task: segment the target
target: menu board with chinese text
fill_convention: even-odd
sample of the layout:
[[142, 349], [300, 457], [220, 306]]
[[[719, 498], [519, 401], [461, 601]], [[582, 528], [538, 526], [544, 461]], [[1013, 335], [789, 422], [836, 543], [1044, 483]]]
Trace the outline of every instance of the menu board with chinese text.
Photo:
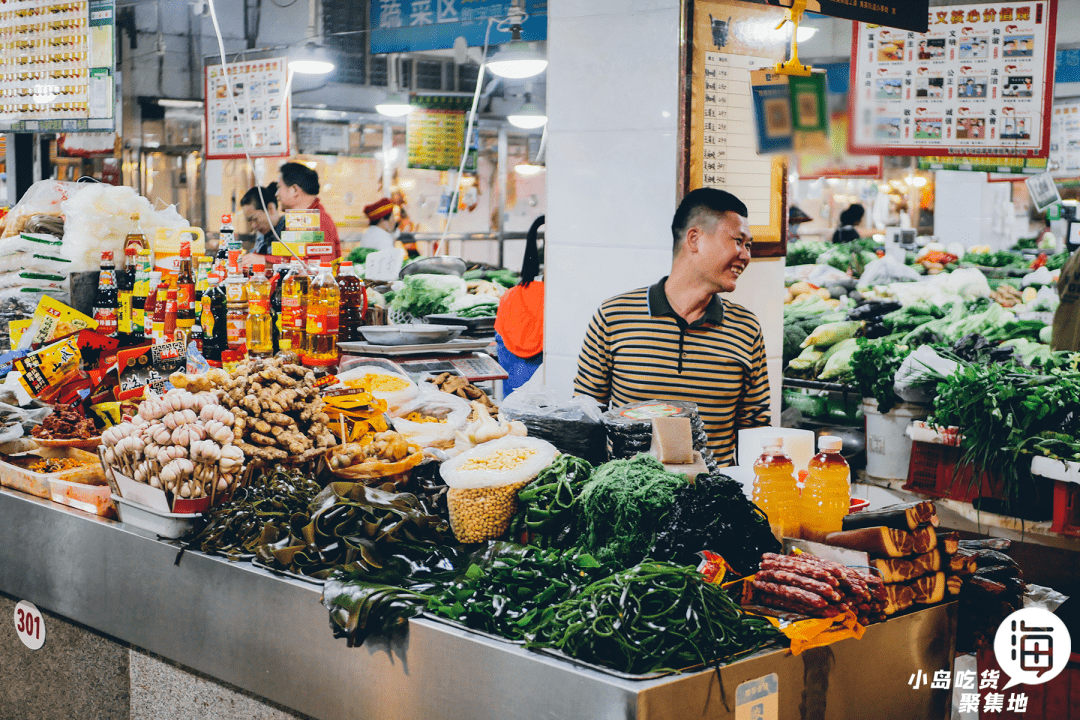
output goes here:
[[5, 0], [0, 9], [0, 131], [23, 132], [62, 131], [111, 131], [115, 128], [114, 67], [114, 31], [115, 9], [113, 0]]
[[1050, 153], [1050, 172], [1056, 178], [1080, 178], [1080, 100], [1068, 100], [1055, 103], [1052, 111]]
[[852, 131], [849, 142], [852, 153], [893, 155], [1047, 157], [1049, 142], [1057, 0], [940, 6], [930, 7], [929, 32], [920, 34], [858, 23], [853, 31], [851, 91]]
[[765, 68], [785, 59], [785, 51], [790, 34], [772, 31], [784, 14], [782, 10], [727, 0], [697, 0], [692, 7], [693, 39], [688, 55], [691, 79], [689, 111], [684, 116], [683, 192], [702, 187], [715, 187], [732, 193], [747, 205], [756, 257], [783, 255], [786, 221], [785, 197], [786, 179], [786, 158], [780, 155], [759, 155], [756, 146], [756, 121], [750, 75], [754, 69]]
[[289, 101], [286, 95], [287, 57], [243, 61], [226, 65], [208, 65], [205, 69], [206, 97], [206, 159], [232, 159], [245, 157], [245, 138], [247, 153], [253, 157], [282, 157], [290, 154], [289, 145]]
[[[407, 166], [414, 169], [455, 170], [459, 167], [464, 148], [468, 116], [466, 111], [471, 107], [471, 97], [434, 96], [414, 96], [409, 100], [414, 108], [407, 118]], [[466, 172], [474, 172], [476, 167], [476, 152], [474, 146], [470, 151], [464, 168]], [[477, 131], [474, 125], [474, 139]]]

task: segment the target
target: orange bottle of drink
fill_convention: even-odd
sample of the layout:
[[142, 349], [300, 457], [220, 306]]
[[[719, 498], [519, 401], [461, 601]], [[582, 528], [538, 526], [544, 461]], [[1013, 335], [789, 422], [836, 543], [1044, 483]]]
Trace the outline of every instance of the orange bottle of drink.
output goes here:
[[791, 459], [782, 450], [783, 438], [779, 436], [763, 439], [763, 452], [754, 465], [755, 478], [752, 499], [767, 516], [774, 535], [780, 540], [784, 537], [799, 537], [800, 530], [799, 507], [799, 495], [794, 474], [794, 466]]
[[841, 531], [843, 519], [849, 511], [850, 499], [850, 468], [840, 453], [843, 440], [834, 436], [820, 436], [818, 443], [819, 453], [811, 459], [802, 495], [801, 510], [802, 538], [823, 543], [828, 533]]

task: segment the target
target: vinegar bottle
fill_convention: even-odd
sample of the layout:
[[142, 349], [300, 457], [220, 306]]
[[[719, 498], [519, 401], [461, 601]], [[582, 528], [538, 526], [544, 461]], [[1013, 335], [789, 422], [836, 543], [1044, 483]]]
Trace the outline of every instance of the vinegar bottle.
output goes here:
[[253, 274], [247, 285], [247, 291], [248, 313], [246, 323], [247, 345], [250, 356], [268, 357], [273, 354], [272, 318], [270, 304], [270, 287], [265, 276], [265, 265], [260, 263], [254, 265]]
[[306, 311], [310, 280], [300, 262], [294, 261], [291, 265], [290, 271], [282, 286], [281, 334], [280, 349], [293, 351], [300, 355], [304, 353], [305, 341]]
[[341, 341], [357, 341], [362, 340], [359, 329], [363, 324], [363, 303], [366, 290], [363, 283], [354, 273], [353, 264], [349, 261], [342, 261], [339, 267], [338, 282], [340, 293], [339, 332]]
[[311, 281], [308, 295], [305, 330], [307, 335], [304, 356], [305, 361], [314, 361], [314, 364], [324, 364], [337, 358], [338, 327], [340, 304], [340, 291], [332, 273], [331, 261], [323, 261], [318, 275]]
[[782, 450], [783, 437], [776, 436], [764, 439], [762, 443], [763, 452], [754, 465], [755, 478], [752, 499], [767, 516], [774, 535], [782, 541], [783, 537], [799, 537], [800, 528], [799, 515], [799, 493], [794, 475], [794, 466], [791, 459]]
[[841, 531], [843, 519], [849, 511], [850, 497], [850, 468], [840, 453], [843, 440], [833, 436], [820, 436], [818, 443], [819, 453], [811, 459], [802, 495], [802, 509], [801, 516], [804, 539], [822, 542], [829, 533]]

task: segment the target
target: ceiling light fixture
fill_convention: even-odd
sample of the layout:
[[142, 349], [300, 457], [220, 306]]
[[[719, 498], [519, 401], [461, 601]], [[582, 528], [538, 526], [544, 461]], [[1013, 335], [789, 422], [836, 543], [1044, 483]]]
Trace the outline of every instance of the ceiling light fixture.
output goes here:
[[548, 118], [540, 108], [527, 99], [524, 105], [515, 113], [508, 115], [507, 120], [516, 127], [523, 129], [537, 129], [545, 126]]
[[499, 29], [504, 31], [508, 28], [511, 33], [511, 41], [493, 58], [486, 63], [487, 69], [497, 76], [509, 79], [522, 79], [532, 77], [541, 73], [547, 68], [548, 61], [528, 43], [521, 39], [522, 24], [529, 18], [524, 11], [522, 3], [515, 2], [509, 10], [507, 19], [499, 24]]
[[322, 75], [332, 72], [336, 67], [323, 47], [313, 42], [308, 42], [304, 48], [290, 56], [289, 67], [293, 72], [301, 74]]
[[546, 168], [541, 165], [537, 165], [529, 163], [522, 163], [515, 166], [515, 172], [523, 176], [533, 176], [538, 174]]
[[408, 94], [401, 92], [391, 92], [383, 102], [376, 104], [375, 108], [380, 114], [392, 117], [399, 117], [409, 114], [413, 109]]
[[204, 104], [202, 100], [192, 100], [172, 99], [160, 98], [156, 100], [156, 104], [161, 107], [183, 109], [187, 109], [202, 108]]
[[818, 28], [800, 25], [797, 29], [796, 36], [796, 43], [803, 43], [808, 41], [814, 37], [818, 32]]

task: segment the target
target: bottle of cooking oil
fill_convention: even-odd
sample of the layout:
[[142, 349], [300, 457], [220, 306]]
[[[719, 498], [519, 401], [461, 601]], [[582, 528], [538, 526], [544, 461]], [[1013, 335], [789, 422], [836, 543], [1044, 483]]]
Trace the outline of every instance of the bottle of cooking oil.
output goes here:
[[305, 269], [299, 261], [294, 260], [291, 264], [290, 271], [282, 287], [281, 338], [279, 345], [281, 350], [290, 350], [302, 355], [304, 351], [305, 343], [306, 311], [310, 279]]
[[273, 354], [272, 318], [270, 304], [270, 286], [265, 276], [265, 264], [259, 263], [254, 265], [252, 277], [247, 281], [247, 300], [248, 312], [246, 323], [247, 345], [250, 356], [268, 357]]
[[850, 468], [840, 453], [842, 446], [841, 438], [833, 436], [820, 436], [818, 443], [819, 452], [810, 462], [801, 500], [801, 518], [803, 539], [823, 542], [828, 533], [842, 531], [842, 520], [849, 511], [850, 499]]
[[319, 365], [331, 364], [339, 357], [337, 348], [340, 301], [340, 291], [332, 272], [332, 265], [330, 261], [323, 261], [318, 274], [310, 283], [307, 299], [305, 331], [306, 337], [304, 361]]
[[235, 361], [243, 358], [235, 353], [239, 353], [244, 356], [247, 343], [247, 335], [246, 330], [248, 310], [246, 282], [239, 269], [238, 264], [231, 264], [226, 282], [227, 324], [227, 351], [231, 353], [230, 358]]
[[782, 541], [783, 537], [799, 537], [800, 530], [799, 507], [799, 492], [797, 488], [792, 460], [782, 450], [783, 439], [780, 435], [766, 438], [762, 442], [763, 452], [754, 465], [755, 478], [752, 499], [767, 516], [774, 535]]

